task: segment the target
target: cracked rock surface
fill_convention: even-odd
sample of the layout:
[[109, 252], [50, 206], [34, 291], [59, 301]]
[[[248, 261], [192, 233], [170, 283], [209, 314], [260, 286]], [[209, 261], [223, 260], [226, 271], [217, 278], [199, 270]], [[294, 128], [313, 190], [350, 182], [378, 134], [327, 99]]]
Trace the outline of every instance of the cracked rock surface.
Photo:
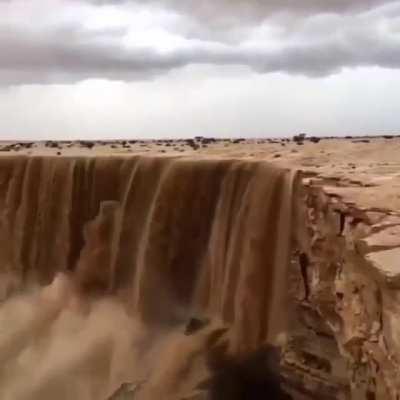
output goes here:
[[324, 394], [326, 398], [396, 400], [400, 395], [400, 381], [398, 375], [400, 348], [400, 310], [399, 281], [400, 231], [399, 216], [396, 210], [388, 212], [358, 207], [354, 202], [346, 202], [341, 195], [345, 189], [339, 186], [337, 191], [330, 185], [327, 191], [323, 184], [323, 177], [316, 180], [307, 179], [298, 200], [298, 220], [306, 222], [300, 223], [292, 258], [292, 275], [293, 321], [284, 361], [287, 368], [288, 378], [300, 393], [306, 393], [311, 398]]

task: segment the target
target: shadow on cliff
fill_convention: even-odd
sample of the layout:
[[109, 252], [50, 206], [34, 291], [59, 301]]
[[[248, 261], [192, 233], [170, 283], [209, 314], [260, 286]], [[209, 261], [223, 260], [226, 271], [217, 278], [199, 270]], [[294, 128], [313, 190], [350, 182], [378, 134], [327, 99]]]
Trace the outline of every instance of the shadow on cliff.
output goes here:
[[208, 382], [209, 388], [209, 400], [257, 400], [261, 399], [280, 400], [292, 400], [291, 396], [284, 392], [281, 386], [281, 378], [278, 371], [279, 367], [272, 369], [270, 364], [276, 350], [271, 348], [266, 348], [242, 359], [231, 359], [224, 357], [217, 360], [213, 360], [214, 377]]
[[270, 345], [266, 345], [251, 354], [246, 354], [242, 356], [230, 356], [228, 341], [223, 341], [211, 347], [207, 355], [207, 364], [211, 374], [211, 378], [199, 385], [199, 389], [205, 389], [208, 394], [207, 400], [257, 400], [261, 399], [280, 400], [291, 400], [292, 398], [283, 389], [281, 385], [280, 364], [280, 352], [278, 348]]

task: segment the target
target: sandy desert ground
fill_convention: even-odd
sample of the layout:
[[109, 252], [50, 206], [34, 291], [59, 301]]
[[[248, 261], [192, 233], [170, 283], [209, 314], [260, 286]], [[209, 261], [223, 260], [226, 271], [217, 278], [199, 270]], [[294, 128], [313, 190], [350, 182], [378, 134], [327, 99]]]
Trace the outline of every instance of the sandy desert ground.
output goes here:
[[400, 211], [400, 136], [388, 136], [378, 137], [313, 138], [297, 141], [290, 139], [216, 139], [201, 137], [194, 139], [170, 140], [154, 140], [86, 141], [56, 142], [52, 141], [27, 143], [28, 142], [0, 142], [0, 156], [13, 154], [57, 156], [122, 156], [143, 155], [169, 157], [219, 158], [255, 160], [263, 160], [290, 168], [306, 171], [306, 175], [316, 179], [321, 178], [327, 190], [338, 194], [348, 203], [354, 203], [360, 208], [390, 211]]

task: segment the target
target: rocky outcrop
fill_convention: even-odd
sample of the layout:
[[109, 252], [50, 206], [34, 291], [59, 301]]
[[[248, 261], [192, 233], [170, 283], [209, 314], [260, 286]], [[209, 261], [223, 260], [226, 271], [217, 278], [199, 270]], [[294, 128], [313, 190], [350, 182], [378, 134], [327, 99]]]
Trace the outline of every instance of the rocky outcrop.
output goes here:
[[320, 180], [314, 183], [312, 179], [305, 183], [298, 204], [297, 244], [292, 255], [292, 297], [295, 303], [290, 338], [285, 357], [288, 378], [299, 391], [317, 399], [324, 393], [324, 398], [363, 399], [397, 399], [400, 395], [400, 381], [398, 377], [400, 319], [398, 289], [399, 268], [398, 268], [400, 216], [384, 210], [359, 209], [355, 203], [346, 203], [331, 187], [326, 191]]

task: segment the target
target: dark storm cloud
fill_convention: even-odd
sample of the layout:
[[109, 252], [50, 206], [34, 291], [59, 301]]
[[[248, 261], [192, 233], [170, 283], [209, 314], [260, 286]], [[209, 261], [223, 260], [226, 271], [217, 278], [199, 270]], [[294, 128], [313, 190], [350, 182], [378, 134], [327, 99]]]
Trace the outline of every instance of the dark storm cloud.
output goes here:
[[[144, 4], [155, 7], [160, 7], [173, 12], [181, 14], [186, 17], [185, 23], [180, 26], [181, 33], [187, 37], [205, 39], [213, 39], [227, 42], [240, 40], [240, 35], [245, 35], [247, 29], [255, 24], [284, 15], [290, 17], [289, 24], [293, 22], [293, 18], [301, 18], [319, 14], [334, 13], [344, 14], [362, 12], [387, 4], [396, 2], [392, 0], [200, 0], [142, 0], [138, 1], [126, 0], [84, 0], [90, 3], [101, 5], [114, 5], [118, 6], [134, 4]], [[281, 19], [280, 24], [285, 23]]]
[[[255, 19], [264, 18], [272, 14], [284, 12], [295, 14], [338, 13], [367, 10], [374, 7], [391, 2], [387, 0], [267, 0], [205, 0], [201, 1], [197, 0], [140, 0], [141, 4], [146, 3], [152, 5], [162, 6], [180, 12], [184, 12], [188, 15], [206, 18], [209, 22], [216, 18], [223, 17], [230, 17], [234, 16], [241, 19], [248, 17]], [[132, 0], [88, 0], [89, 2], [97, 4], [114, 4], [119, 5], [132, 3]]]
[[[325, 22], [331, 27], [321, 34], [312, 22], [294, 31], [276, 47], [217, 44], [206, 41], [197, 41], [183, 47], [161, 52], [154, 48], [132, 47], [122, 47], [121, 40], [125, 33], [123, 29], [89, 30], [78, 23], [66, 26], [53, 26], [27, 34], [23, 26], [0, 25], [0, 83], [9, 84], [47, 82], [64, 83], [90, 78], [103, 78], [121, 80], [130, 80], [150, 78], [177, 68], [192, 64], [233, 65], [243, 65], [261, 73], [280, 71], [311, 76], [325, 76], [346, 67], [367, 66], [377, 66], [391, 68], [400, 68], [400, 39], [398, 22], [384, 31], [374, 24], [375, 19], [382, 16], [389, 18], [384, 12], [360, 18], [345, 16]], [[195, 7], [194, 2], [171, 0], [162, 3], [189, 13], [191, 3], [193, 7], [191, 13], [204, 18], [208, 13], [214, 16], [231, 14], [239, 19], [241, 9], [248, 9], [247, 15], [258, 16], [287, 9], [297, 13], [314, 13], [364, 10], [384, 2], [377, 0], [348, 1], [342, 0], [324, 2], [315, 0], [278, 2], [255, 1], [234, 1], [202, 2], [202, 8]], [[129, 7], [122, 1], [113, 1], [121, 7]]]

